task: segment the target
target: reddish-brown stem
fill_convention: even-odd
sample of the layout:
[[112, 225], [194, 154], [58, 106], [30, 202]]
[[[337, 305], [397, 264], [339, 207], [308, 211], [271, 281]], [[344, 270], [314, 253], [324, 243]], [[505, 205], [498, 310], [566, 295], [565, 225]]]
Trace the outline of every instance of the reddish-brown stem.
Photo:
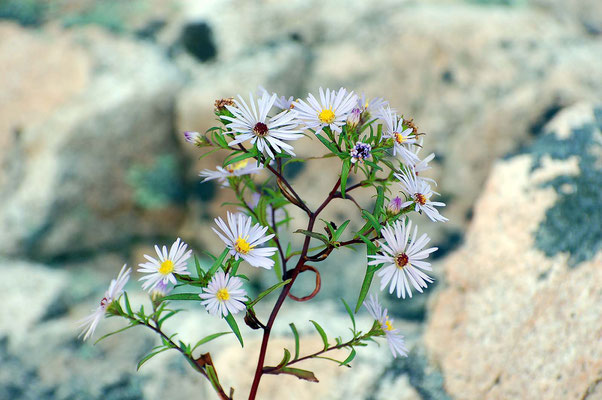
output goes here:
[[[269, 340], [270, 333], [278, 313], [290, 291], [296, 279], [301, 272], [305, 262], [311, 238], [306, 236], [299, 259], [294, 269], [290, 271], [290, 276], [291, 282], [283, 288], [265, 326], [257, 365], [254, 378], [249, 396], [249, 400], [253, 400], [256, 398], [259, 385], [263, 372], [263, 368]], [[341, 179], [339, 178], [328, 196], [315, 212], [310, 212], [307, 230], [312, 231], [319, 213], [332, 201], [341, 183]]]

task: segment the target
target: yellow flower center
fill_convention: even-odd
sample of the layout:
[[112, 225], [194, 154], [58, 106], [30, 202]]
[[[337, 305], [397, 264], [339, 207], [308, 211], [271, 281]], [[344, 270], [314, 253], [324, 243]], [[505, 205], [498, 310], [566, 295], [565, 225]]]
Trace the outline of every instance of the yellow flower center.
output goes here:
[[334, 112], [330, 109], [323, 109], [318, 115], [319, 120], [324, 123], [329, 124], [330, 124], [335, 121], [335, 116]]
[[246, 167], [248, 165], [249, 161], [249, 159], [245, 159], [236, 163], [231, 164], [225, 167], [226, 170], [231, 173], [237, 170], [239, 170]]
[[394, 135], [395, 140], [398, 144], [402, 144], [405, 140], [402, 134], [397, 132], [395, 132]]
[[230, 295], [227, 289], [225, 288], [223, 288], [218, 290], [216, 296], [219, 301], [227, 301], [230, 297]]
[[163, 275], [167, 275], [173, 272], [174, 268], [174, 265], [172, 261], [170, 260], [166, 260], [162, 262], [159, 268], [158, 272]]
[[248, 237], [243, 238], [239, 236], [235, 243], [234, 249], [239, 253], [243, 254], [247, 254], [254, 246], [250, 245], [251, 244], [247, 241]]
[[402, 254], [398, 254], [395, 258], [395, 262], [396, 266], [400, 269], [402, 269], [408, 264], [409, 260], [409, 258], [406, 253], [400, 253]]
[[387, 331], [391, 331], [393, 330], [393, 326], [389, 320], [389, 318], [387, 315], [385, 322], [385, 328], [383, 328]]

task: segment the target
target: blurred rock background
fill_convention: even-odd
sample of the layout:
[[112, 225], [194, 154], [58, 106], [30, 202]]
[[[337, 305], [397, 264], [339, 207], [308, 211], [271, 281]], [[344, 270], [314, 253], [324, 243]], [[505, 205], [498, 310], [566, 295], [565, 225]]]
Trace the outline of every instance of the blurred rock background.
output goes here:
[[[197, 171], [222, 163], [223, 153], [197, 162], [199, 153], [182, 141], [182, 130], [204, 130], [214, 125], [213, 100], [262, 87], [299, 98], [320, 87], [345, 87], [374, 96], [383, 96], [427, 133], [423, 155], [437, 153], [433, 176], [448, 207], [443, 212], [451, 221], [438, 225], [413, 217], [439, 248], [434, 265], [438, 284], [411, 300], [387, 299], [411, 350], [409, 358], [392, 360], [385, 346], [363, 349], [350, 370], [319, 362], [308, 365], [322, 382], [316, 385], [289, 378], [265, 377], [261, 398], [283, 398], [279, 382], [286, 382], [289, 399], [523, 399], [602, 399], [602, 137], [602, 6], [598, 0], [522, 0], [332, 1], [56, 0], [0, 0], [0, 294], [0, 399], [111, 399], [212, 398], [212, 389], [175, 354], [163, 353], [136, 373], [135, 364], [157, 341], [152, 335], [135, 330], [94, 345], [77, 341], [77, 320], [88, 313], [124, 261], [135, 266], [154, 243], [169, 243], [180, 235], [199, 253], [219, 244], [209, 227], [213, 216], [224, 215], [229, 195], [211, 183], [200, 185]], [[308, 320], [317, 318], [332, 336], [345, 333], [348, 322], [338, 298], [354, 301], [366, 261], [362, 253], [343, 252], [322, 268], [325, 288], [311, 304], [293, 305], [280, 315], [270, 356], [275, 360], [292, 343], [287, 323], [295, 321], [309, 348], [320, 346]], [[214, 355], [223, 385], [236, 387], [236, 398], [246, 398], [255, 359], [246, 359], [233, 338], [227, 335], [215, 342]], [[331, 184], [322, 171], [336, 165], [325, 162], [288, 171], [295, 186], [312, 204]], [[192, 340], [228, 326], [196, 309], [176, 317], [184, 339]], [[335, 222], [358, 217], [343, 202], [325, 214]], [[319, 145], [307, 139], [299, 143], [299, 154], [312, 154]], [[246, 350], [255, 355], [258, 344], [256, 333], [248, 330]], [[263, 273], [255, 291], [273, 284], [274, 275]], [[146, 301], [134, 280], [128, 290], [138, 302]], [[105, 320], [98, 333], [122, 326], [121, 321]]]

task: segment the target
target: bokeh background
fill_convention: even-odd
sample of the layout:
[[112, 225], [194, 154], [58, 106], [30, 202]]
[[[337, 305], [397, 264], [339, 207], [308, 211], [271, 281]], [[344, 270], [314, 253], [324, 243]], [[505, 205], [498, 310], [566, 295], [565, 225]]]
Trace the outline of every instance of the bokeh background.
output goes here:
[[[287, 377], [264, 377], [260, 398], [313, 399], [602, 399], [602, 3], [598, 0], [436, 0], [409, 1], [225, 0], [0, 0], [0, 399], [211, 399], [213, 390], [176, 354], [162, 353], [136, 373], [135, 364], [158, 340], [136, 328], [95, 345], [77, 340], [77, 321], [93, 308], [124, 261], [135, 266], [155, 243], [169, 244], [179, 235], [198, 252], [222, 250], [210, 227], [213, 216], [224, 216], [229, 195], [214, 184], [199, 184], [198, 170], [220, 164], [226, 154], [217, 154], [198, 163], [199, 150], [183, 142], [183, 130], [203, 131], [214, 124], [213, 100], [265, 87], [284, 95], [303, 96], [321, 86], [354, 90], [386, 98], [426, 134], [424, 155], [437, 153], [431, 176], [438, 181], [449, 223], [434, 224], [418, 216], [412, 217], [440, 249], [433, 257], [436, 281], [424, 294], [404, 300], [382, 295], [411, 350], [408, 358], [393, 360], [385, 346], [361, 349], [351, 370], [321, 360], [307, 364], [322, 382], [316, 385]], [[324, 288], [316, 299], [303, 305], [288, 303], [277, 320], [269, 359], [276, 363], [285, 347], [293, 346], [288, 323], [295, 322], [303, 336], [302, 352], [321, 347], [308, 319], [318, 320], [332, 337], [345, 334], [350, 323], [338, 298], [354, 303], [366, 264], [363, 252], [340, 251], [321, 267]], [[258, 334], [243, 326], [246, 342], [244, 353], [232, 335], [220, 338], [210, 347], [224, 387], [236, 387], [235, 399], [247, 396], [258, 347]], [[332, 184], [338, 165], [314, 162], [286, 172], [299, 192], [313, 205]], [[228, 327], [196, 307], [176, 317], [168, 328], [190, 341]], [[328, 219], [360, 221], [354, 209], [343, 202], [326, 211]], [[243, 269], [256, 277], [255, 292], [276, 282], [274, 274]], [[318, 142], [304, 139], [298, 151], [306, 155], [323, 151]], [[135, 303], [147, 301], [134, 279], [127, 287]], [[121, 327], [124, 322], [110, 319], [101, 324], [96, 336]], [[361, 312], [357, 321], [367, 329], [372, 322]], [[311, 276], [294, 291], [311, 290]]]

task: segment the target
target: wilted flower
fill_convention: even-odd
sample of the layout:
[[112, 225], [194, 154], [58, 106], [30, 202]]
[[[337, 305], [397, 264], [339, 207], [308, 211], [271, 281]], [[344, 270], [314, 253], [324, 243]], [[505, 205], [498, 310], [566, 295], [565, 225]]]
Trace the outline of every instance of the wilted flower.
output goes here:
[[84, 328], [79, 337], [83, 336], [84, 341], [93, 335], [96, 328], [99, 322], [104, 316], [108, 308], [114, 301], [118, 300], [122, 293], [124, 288], [130, 277], [131, 269], [129, 268], [126, 269], [126, 265], [124, 264], [117, 278], [112, 280], [99, 305], [90, 315], [80, 321], [80, 327]]
[[379, 324], [386, 337], [390, 349], [395, 359], [398, 355], [407, 357], [408, 350], [405, 346], [404, 338], [403, 337], [398, 330], [393, 327], [393, 321], [395, 320], [389, 318], [387, 308], [383, 310], [378, 301], [377, 297], [371, 294], [369, 300], [364, 302], [363, 304], [371, 315]]
[[217, 180], [225, 187], [229, 186], [228, 180], [227, 178], [231, 177], [247, 175], [258, 173], [264, 169], [262, 165], [257, 165], [254, 160], [246, 159], [236, 163], [230, 164], [225, 167], [216, 166], [216, 170], [205, 169], [199, 173], [200, 177], [204, 178], [202, 182], [213, 180]]
[[205, 307], [209, 313], [215, 316], [221, 316], [225, 317], [229, 314], [235, 314], [245, 309], [246, 291], [242, 288], [242, 280], [236, 276], [231, 277], [222, 271], [218, 271], [212, 278], [208, 285], [199, 296], [203, 301], [201, 302]]
[[439, 193], [433, 191], [428, 183], [423, 179], [416, 176], [415, 172], [411, 171], [410, 172], [404, 171], [403, 173], [395, 175], [400, 181], [403, 191], [409, 195], [411, 200], [405, 201], [402, 205], [402, 207], [406, 207], [412, 204], [415, 204], [415, 211], [424, 212], [428, 218], [435, 222], [440, 221], [446, 222], [448, 219], [443, 217], [435, 207], [445, 206], [445, 203], [439, 202], [434, 202], [430, 200], [431, 195]]

